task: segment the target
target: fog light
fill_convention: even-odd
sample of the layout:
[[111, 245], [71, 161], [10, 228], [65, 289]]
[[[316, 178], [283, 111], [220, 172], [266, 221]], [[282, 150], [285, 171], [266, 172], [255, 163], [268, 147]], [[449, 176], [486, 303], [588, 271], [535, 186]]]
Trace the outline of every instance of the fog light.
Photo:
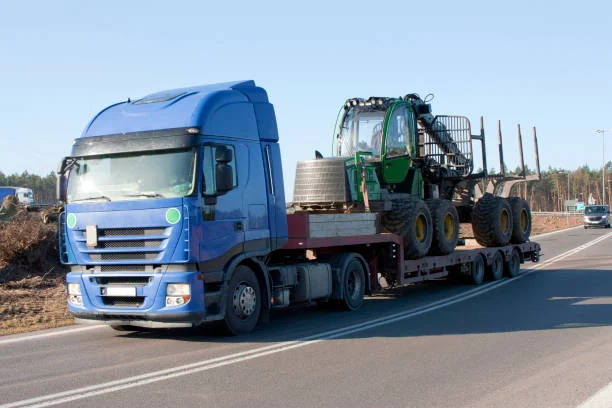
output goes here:
[[75, 305], [82, 306], [83, 304], [82, 296], [78, 295], [68, 295], [68, 302], [71, 304]]

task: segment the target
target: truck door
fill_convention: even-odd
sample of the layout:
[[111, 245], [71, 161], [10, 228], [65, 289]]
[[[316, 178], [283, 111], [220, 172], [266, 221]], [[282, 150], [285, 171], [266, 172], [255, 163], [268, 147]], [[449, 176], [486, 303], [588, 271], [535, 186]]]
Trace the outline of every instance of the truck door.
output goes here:
[[243, 188], [240, 182], [239, 172], [242, 167], [238, 165], [243, 153], [244, 146], [236, 146], [232, 144], [208, 142], [204, 144], [201, 154], [202, 158], [202, 234], [199, 245], [200, 260], [207, 269], [221, 270], [233, 256], [243, 252], [244, 248], [245, 213], [243, 203]]
[[387, 113], [384, 123], [383, 133], [382, 168], [383, 180], [387, 183], [401, 183], [406, 179], [409, 169], [412, 163], [411, 159], [414, 155], [416, 146], [416, 132], [414, 115], [412, 108], [408, 103], [403, 101], [394, 103]]

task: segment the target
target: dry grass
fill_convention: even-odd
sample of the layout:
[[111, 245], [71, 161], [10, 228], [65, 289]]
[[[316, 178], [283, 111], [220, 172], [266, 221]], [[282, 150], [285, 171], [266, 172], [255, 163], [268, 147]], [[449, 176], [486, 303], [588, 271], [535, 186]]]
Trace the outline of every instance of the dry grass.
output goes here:
[[8, 222], [0, 222], [0, 335], [9, 334], [71, 324], [72, 320], [68, 313], [65, 298], [65, 276], [66, 270], [59, 262], [57, 246], [57, 228], [55, 224], [43, 224], [39, 214], [21, 211]]

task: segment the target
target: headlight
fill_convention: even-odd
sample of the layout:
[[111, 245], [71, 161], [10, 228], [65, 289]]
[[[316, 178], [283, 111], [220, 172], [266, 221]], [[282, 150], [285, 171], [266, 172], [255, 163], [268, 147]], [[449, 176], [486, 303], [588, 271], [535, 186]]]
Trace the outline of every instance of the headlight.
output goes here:
[[81, 295], [81, 287], [79, 283], [68, 283], [68, 294], [71, 295]]
[[68, 289], [67, 287], [68, 294], [67, 299], [69, 303], [74, 305], [81, 306], [83, 305], [83, 302], [81, 292], [81, 287], [79, 283], [68, 283]]
[[167, 285], [166, 294], [166, 306], [179, 306], [188, 303], [190, 299], [190, 285], [185, 283], [172, 283]]

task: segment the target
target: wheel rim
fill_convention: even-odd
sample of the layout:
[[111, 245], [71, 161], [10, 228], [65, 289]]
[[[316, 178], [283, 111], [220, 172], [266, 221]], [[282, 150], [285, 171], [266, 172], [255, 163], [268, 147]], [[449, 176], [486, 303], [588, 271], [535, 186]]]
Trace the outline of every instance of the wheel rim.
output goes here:
[[451, 241], [453, 239], [455, 227], [455, 223], [453, 218], [451, 214], [447, 214], [444, 219], [444, 236], [447, 241]]
[[236, 315], [243, 319], [250, 317], [255, 312], [257, 300], [256, 293], [253, 287], [249, 286], [247, 282], [243, 282], [236, 286], [233, 295], [233, 308]]
[[362, 284], [361, 280], [361, 276], [356, 269], [352, 269], [349, 273], [347, 278], [347, 282], [346, 289], [348, 297], [352, 299], [356, 297], [361, 291]]
[[522, 232], [524, 232], [527, 230], [528, 222], [527, 212], [523, 210], [520, 215], [520, 227]]
[[426, 229], [427, 223], [425, 218], [423, 215], [419, 215], [416, 220], [416, 238], [418, 242], [422, 242], [425, 240], [426, 236]]
[[508, 232], [509, 226], [509, 215], [507, 211], [505, 210], [504, 209], [501, 213], [500, 220], [501, 227], [503, 232], [506, 233]]

